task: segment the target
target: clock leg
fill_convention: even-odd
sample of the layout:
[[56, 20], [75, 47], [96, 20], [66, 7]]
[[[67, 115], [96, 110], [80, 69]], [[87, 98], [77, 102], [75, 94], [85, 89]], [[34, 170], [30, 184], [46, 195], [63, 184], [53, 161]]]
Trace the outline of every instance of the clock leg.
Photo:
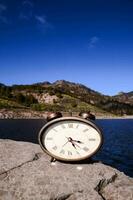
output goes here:
[[56, 162], [56, 159], [53, 157], [52, 156], [50, 162]]

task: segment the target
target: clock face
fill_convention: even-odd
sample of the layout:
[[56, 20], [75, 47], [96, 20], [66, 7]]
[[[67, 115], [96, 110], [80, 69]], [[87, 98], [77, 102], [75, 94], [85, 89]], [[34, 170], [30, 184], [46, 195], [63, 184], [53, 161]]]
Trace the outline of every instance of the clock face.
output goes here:
[[81, 160], [85, 159], [91, 156], [98, 151], [102, 143], [102, 136], [101, 132], [95, 124], [90, 121], [87, 121], [83, 119], [71, 117], [65, 117], [63, 118], [57, 119], [50, 122], [44, 126], [41, 130], [39, 134], [39, 142], [43, 150], [53, 157], [60, 160], [72, 161]]

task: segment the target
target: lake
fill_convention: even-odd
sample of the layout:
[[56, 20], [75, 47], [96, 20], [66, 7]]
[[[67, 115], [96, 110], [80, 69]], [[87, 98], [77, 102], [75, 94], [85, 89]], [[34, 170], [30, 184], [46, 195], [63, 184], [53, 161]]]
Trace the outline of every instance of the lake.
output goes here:
[[[133, 177], [133, 119], [100, 119], [95, 121], [96, 124], [102, 129], [104, 137], [104, 141], [103, 145], [101, 149], [94, 157], [94, 159], [99, 160], [106, 164], [114, 167], [122, 171], [129, 176]], [[20, 141], [25, 141], [29, 142], [38, 143], [38, 133], [41, 128], [45, 123], [45, 120], [35, 119], [12, 119], [14, 120], [8, 119], [4, 119], [0, 120], [0, 139], [10, 139]]]

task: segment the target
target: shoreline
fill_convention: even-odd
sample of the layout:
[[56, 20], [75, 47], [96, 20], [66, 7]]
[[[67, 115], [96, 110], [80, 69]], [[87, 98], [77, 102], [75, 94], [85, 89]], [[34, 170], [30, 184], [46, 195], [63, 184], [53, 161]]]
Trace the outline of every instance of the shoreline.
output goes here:
[[[14, 110], [0, 109], [0, 119], [46, 119], [47, 116], [49, 112], [44, 111], [40, 111], [24, 110]], [[110, 115], [105, 114], [105, 115], [102, 113], [91, 113], [94, 114], [96, 117], [96, 119], [133, 119], [133, 115], [129, 116], [131, 115], [120, 116]], [[70, 116], [70, 112], [62, 112], [62, 113], [65, 118], [66, 115], [66, 117]], [[73, 116], [75, 117], [78, 116], [78, 112], [73, 112], [72, 115]]]
[[111, 117], [113, 116], [109, 117], [111, 116], [104, 116], [100, 117], [102, 116], [97, 116], [96, 119], [133, 119], [133, 116], [117, 116]]

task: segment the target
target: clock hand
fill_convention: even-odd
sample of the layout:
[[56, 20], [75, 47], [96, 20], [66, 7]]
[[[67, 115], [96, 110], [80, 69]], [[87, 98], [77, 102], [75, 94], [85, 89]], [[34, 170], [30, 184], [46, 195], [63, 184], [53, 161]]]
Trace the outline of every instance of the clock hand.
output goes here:
[[61, 147], [63, 147], [70, 141], [68, 141]]
[[82, 148], [77, 144], [75, 143], [76, 146], [80, 148]]
[[71, 142], [76, 142], [81, 144], [82, 143], [83, 145], [83, 142], [82, 142], [78, 140], [74, 140], [70, 137], [67, 137], [68, 141]]
[[70, 143], [71, 142], [74, 140], [70, 137], [66, 137]]
[[76, 149], [76, 147], [74, 143], [72, 142], [71, 141], [72, 146]]
[[65, 137], [69, 140], [61, 147], [63, 147], [69, 142], [71, 142], [74, 147], [75, 147], [75, 144], [73, 144], [73, 139], [70, 137]]
[[65, 137], [69, 140], [66, 142], [70, 142], [75, 149], [76, 149], [76, 147], [74, 143], [72, 138], [70, 137]]
[[84, 143], [78, 140], [73, 140], [73, 141], [78, 143], [82, 144]]
[[69, 140], [66, 142], [71, 142], [71, 143], [76, 150], [76, 146], [80, 148], [82, 148], [77, 144], [74, 142], [80, 143], [84, 143], [78, 140], [74, 140], [70, 137], [65, 137]]

